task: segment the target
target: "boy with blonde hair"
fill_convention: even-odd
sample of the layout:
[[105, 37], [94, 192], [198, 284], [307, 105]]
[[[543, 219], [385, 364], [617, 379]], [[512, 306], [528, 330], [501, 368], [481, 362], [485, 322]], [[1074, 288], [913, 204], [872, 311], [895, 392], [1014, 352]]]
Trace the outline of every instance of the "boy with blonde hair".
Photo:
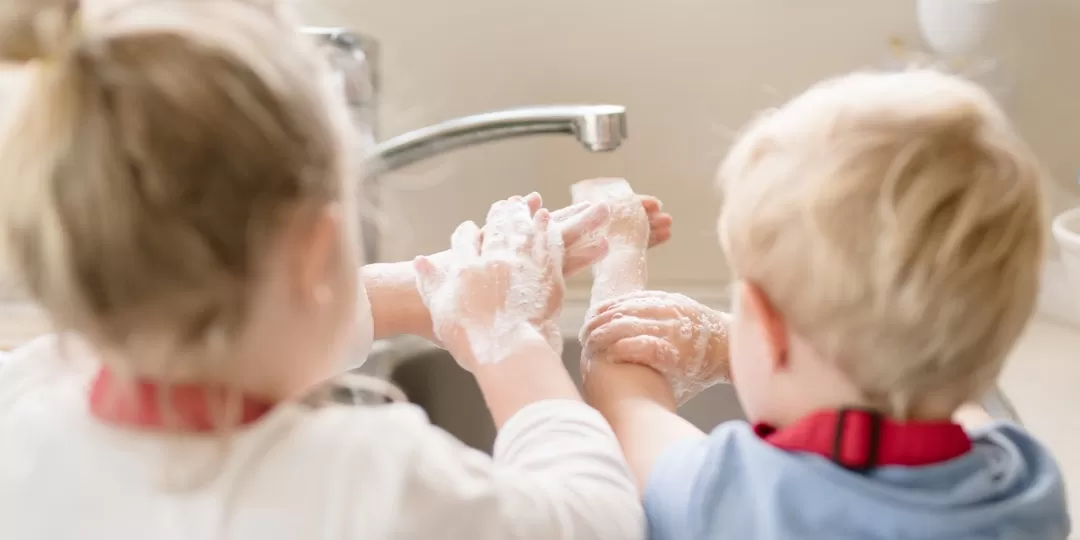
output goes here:
[[[1017, 426], [998, 424], [970, 433], [950, 420], [958, 408], [988, 391], [1035, 307], [1045, 237], [1040, 172], [1035, 159], [990, 97], [977, 86], [940, 73], [917, 71], [891, 74], [855, 74], [821, 83], [753, 123], [733, 148], [719, 171], [725, 197], [719, 222], [721, 241], [737, 281], [732, 319], [679, 295], [653, 291], [629, 295], [596, 307], [582, 334], [590, 367], [586, 380], [587, 399], [611, 421], [642, 490], [652, 538], [831, 538], [986, 538], [1065, 539], [1070, 532], [1061, 473], [1047, 450]], [[684, 390], [705, 387], [731, 376], [750, 423], [729, 421], [707, 436], [675, 414], [676, 405], [692, 397]]]

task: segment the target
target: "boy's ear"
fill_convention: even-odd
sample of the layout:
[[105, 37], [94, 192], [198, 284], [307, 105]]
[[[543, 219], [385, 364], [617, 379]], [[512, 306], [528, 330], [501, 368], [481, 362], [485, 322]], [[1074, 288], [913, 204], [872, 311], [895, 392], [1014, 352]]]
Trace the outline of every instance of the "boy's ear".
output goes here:
[[751, 282], [744, 282], [742, 294], [745, 299], [745, 307], [751, 311], [753, 318], [758, 322], [764, 339], [766, 348], [774, 369], [786, 369], [788, 365], [789, 333], [782, 315], [777, 311], [772, 302], [760, 287]]

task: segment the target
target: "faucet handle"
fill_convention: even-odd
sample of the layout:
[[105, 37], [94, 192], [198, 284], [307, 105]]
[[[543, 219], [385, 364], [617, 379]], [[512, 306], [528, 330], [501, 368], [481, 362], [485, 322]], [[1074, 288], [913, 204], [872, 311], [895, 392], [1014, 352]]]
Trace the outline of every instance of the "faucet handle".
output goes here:
[[378, 45], [374, 40], [344, 28], [328, 27], [304, 27], [301, 32], [316, 39], [320, 49], [324, 50], [331, 65], [340, 78], [346, 98], [350, 106], [374, 110], [377, 100], [379, 82], [377, 65]]

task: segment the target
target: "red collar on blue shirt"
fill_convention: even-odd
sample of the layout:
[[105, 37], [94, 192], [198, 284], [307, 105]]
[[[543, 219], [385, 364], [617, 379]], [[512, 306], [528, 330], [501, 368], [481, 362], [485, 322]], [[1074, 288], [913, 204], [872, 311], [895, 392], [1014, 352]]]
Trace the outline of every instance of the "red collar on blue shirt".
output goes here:
[[890, 419], [870, 410], [845, 408], [814, 413], [780, 429], [764, 424], [755, 424], [754, 431], [772, 446], [791, 452], [802, 452], [820, 455], [849, 470], [865, 472], [880, 466], [924, 466], [944, 462], [963, 455], [973, 449], [971, 440], [961, 425], [948, 421], [922, 422], [901, 422]]
[[[192, 384], [173, 384], [165, 385], [149, 380], [119, 381], [111, 371], [103, 368], [98, 373], [91, 385], [89, 395], [89, 410], [93, 416], [104, 422], [125, 427], [180, 432], [210, 432], [221, 428], [220, 421], [214, 421], [227, 410], [228, 394], [224, 388]], [[246, 395], [241, 397], [238, 425], [247, 425], [256, 422], [276, 406], [269, 400]]]

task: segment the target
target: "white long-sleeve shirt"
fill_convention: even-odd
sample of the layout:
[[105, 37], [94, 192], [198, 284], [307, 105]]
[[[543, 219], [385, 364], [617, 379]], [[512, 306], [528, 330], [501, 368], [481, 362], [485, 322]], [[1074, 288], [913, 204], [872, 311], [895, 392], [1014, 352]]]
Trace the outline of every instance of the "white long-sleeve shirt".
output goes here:
[[[408, 404], [373, 407], [332, 407], [317, 409], [285, 404], [224, 442], [220, 436], [168, 436], [117, 428], [99, 422], [88, 413], [87, 389], [97, 365], [87, 354], [62, 354], [59, 339], [46, 336], [6, 356], [0, 369], [0, 538], [24, 540], [95, 539], [260, 539], [470, 539], [604, 539], [633, 540], [645, 537], [644, 518], [631, 477], [610, 427], [599, 414], [579, 401], [549, 401], [532, 404], [510, 419], [497, 436], [493, 458], [470, 448], [429, 423], [421, 409]], [[185, 487], [181, 481], [209, 478], [198, 487]]]

